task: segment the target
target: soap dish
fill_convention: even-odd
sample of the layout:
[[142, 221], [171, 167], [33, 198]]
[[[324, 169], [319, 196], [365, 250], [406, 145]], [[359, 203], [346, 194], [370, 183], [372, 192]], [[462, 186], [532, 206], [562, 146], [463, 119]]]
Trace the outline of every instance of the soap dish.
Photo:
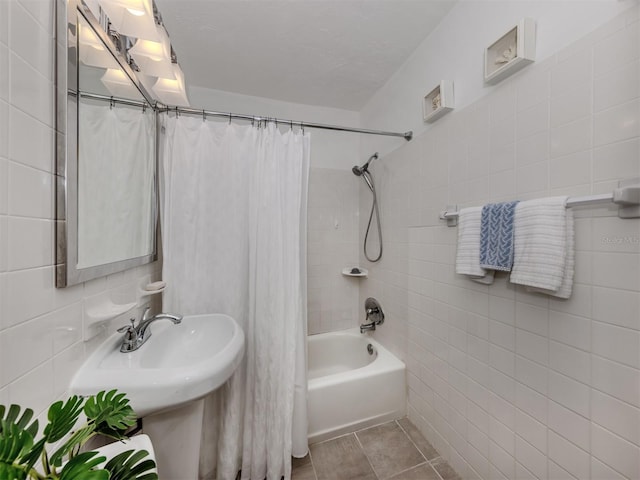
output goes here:
[[[166, 283], [162, 281], [159, 281], [148, 284], [143, 287], [138, 289], [139, 297], [143, 297], [161, 293], [166, 289]], [[150, 290], [149, 287], [154, 287]]]
[[354, 266], [350, 267], [347, 267], [342, 270], [342, 274], [346, 276], [355, 277], [367, 277], [368, 275], [368, 270], [360, 267]]

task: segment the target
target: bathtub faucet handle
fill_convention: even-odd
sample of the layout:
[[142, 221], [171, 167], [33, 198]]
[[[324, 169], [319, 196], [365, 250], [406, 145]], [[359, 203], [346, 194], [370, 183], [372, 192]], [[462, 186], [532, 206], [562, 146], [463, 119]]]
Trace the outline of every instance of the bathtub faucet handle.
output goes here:
[[359, 326], [361, 333], [371, 330], [375, 330], [377, 325], [383, 324], [384, 320], [384, 314], [381, 307], [379, 303], [376, 299], [370, 297], [366, 299], [365, 304], [366, 323]]
[[367, 308], [366, 311], [366, 317], [367, 319], [372, 315], [376, 314], [380, 312], [379, 308], [373, 307], [375, 308]]

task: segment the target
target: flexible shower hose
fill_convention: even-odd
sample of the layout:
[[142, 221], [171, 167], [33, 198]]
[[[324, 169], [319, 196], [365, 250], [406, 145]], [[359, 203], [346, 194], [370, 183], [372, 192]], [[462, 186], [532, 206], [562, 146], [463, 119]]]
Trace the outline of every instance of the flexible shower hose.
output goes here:
[[[375, 187], [371, 176], [368, 171], [363, 174], [370, 176], [369, 180], [371, 184], [370, 190], [372, 191], [373, 197], [372, 205], [365, 236], [363, 248], [366, 259], [371, 262], [376, 262], [380, 260], [382, 256], [383, 250], [383, 244], [380, 220], [378, 207], [377, 202], [377, 196], [375, 191]], [[375, 210], [377, 227], [379, 239], [379, 255], [375, 258], [370, 258], [367, 252], [367, 243], [374, 212]]]

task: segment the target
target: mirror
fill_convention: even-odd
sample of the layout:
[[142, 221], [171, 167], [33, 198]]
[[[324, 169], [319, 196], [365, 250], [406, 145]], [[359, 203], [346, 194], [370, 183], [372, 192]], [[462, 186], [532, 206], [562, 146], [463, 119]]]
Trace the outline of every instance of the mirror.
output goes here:
[[57, 97], [57, 215], [56, 229], [57, 251], [56, 286], [64, 287], [154, 261], [156, 257], [157, 182], [156, 167], [156, 117], [152, 100], [122, 56], [116, 52], [111, 41], [89, 9], [79, 0], [58, 0], [57, 5], [58, 34]]

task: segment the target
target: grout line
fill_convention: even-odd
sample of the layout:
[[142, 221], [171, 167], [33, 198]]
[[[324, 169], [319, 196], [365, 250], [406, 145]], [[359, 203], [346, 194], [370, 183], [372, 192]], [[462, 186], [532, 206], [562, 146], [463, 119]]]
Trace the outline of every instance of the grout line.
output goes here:
[[[443, 478], [433, 464], [432, 461], [429, 461], [428, 463], [435, 472], [437, 476], [440, 480], [444, 480]], [[441, 455], [437, 457], [432, 460], [441, 459], [442, 459]]]
[[427, 461], [425, 461], [413, 466], [403, 470], [397, 472], [392, 475], [389, 479], [393, 479], [396, 476], [409, 471], [417, 468], [424, 465], [430, 466], [429, 462]]
[[308, 452], [309, 458], [312, 468], [314, 476], [314, 479], [317, 480], [317, 474], [313, 460], [312, 453], [311, 455], [311, 450], [309, 447]]
[[[357, 433], [355, 432], [348, 432], [322, 441], [313, 443], [312, 445], [319, 445], [344, 437]], [[358, 431], [366, 430], [365, 429], [367, 428], [359, 430]], [[371, 427], [366, 427], [369, 428]]]
[[[410, 441], [416, 448], [421, 455], [425, 458], [426, 462], [434, 471], [440, 480], [443, 480], [442, 476], [439, 473], [432, 463], [432, 461], [438, 459], [442, 459], [442, 457], [432, 444], [432, 447], [439, 455], [430, 460], [426, 458], [426, 457], [422, 452], [417, 446], [413, 440], [404, 429], [400, 423], [396, 419], [396, 422], [400, 428], [405, 434]], [[413, 424], [407, 417], [403, 417], [406, 418], [413, 426]], [[427, 442], [431, 443], [423, 435], [423, 436]], [[421, 434], [423, 433], [418, 430]], [[423, 464], [418, 464], [421, 465]], [[414, 468], [416, 467], [411, 467]]]
[[[430, 462], [429, 461], [424, 454], [416, 444], [410, 436], [398, 421], [396, 420], [395, 422], [411, 443], [425, 460], [428, 464]], [[408, 421], [408, 417], [403, 417], [407, 418]]]
[[371, 468], [374, 474], [377, 479], [381, 480], [381, 478], [376, 471], [367, 454], [356, 432], [353, 433], [353, 434], [360, 448], [360, 449]]

